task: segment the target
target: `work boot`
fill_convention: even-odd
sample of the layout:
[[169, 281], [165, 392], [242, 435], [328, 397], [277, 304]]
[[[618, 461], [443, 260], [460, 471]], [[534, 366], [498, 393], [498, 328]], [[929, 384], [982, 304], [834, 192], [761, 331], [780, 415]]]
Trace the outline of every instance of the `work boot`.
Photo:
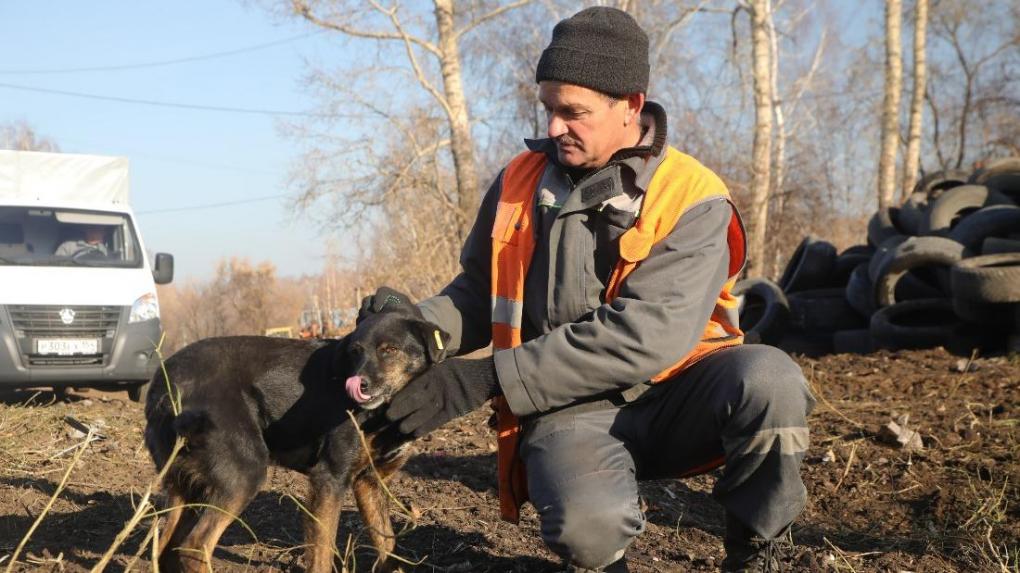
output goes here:
[[757, 535], [738, 520], [732, 516], [728, 515], [724, 544], [726, 555], [721, 566], [722, 573], [776, 573], [781, 571], [779, 562], [780, 552], [780, 545], [783, 541], [783, 535], [772, 539], [765, 539]]

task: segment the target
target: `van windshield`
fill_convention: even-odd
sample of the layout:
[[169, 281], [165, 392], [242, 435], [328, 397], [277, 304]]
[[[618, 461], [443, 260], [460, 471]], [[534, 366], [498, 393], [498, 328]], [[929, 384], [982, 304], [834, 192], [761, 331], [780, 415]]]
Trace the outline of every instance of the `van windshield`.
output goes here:
[[0, 206], [0, 265], [119, 267], [141, 267], [142, 260], [135, 232], [129, 218], [122, 213], [51, 208]]

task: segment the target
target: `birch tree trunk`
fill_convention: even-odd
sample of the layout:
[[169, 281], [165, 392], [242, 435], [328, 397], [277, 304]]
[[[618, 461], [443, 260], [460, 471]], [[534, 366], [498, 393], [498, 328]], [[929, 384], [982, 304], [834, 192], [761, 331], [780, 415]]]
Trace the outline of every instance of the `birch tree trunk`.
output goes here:
[[[775, 124], [774, 135], [775, 142], [774, 163], [772, 169], [773, 182], [770, 195], [770, 200], [773, 204], [770, 210], [774, 218], [781, 221], [785, 207], [784, 183], [786, 159], [786, 132], [784, 111], [782, 99], [779, 89], [779, 48], [774, 15], [769, 5], [770, 11], [767, 18], [770, 47], [771, 85], [771, 97]], [[780, 255], [777, 250], [773, 255], [768, 266], [763, 265], [768, 271], [768, 275], [775, 275], [780, 267]], [[773, 230], [776, 231], [777, 225], [773, 225]]]
[[879, 160], [878, 189], [878, 203], [880, 210], [893, 205], [896, 185], [896, 164], [899, 134], [899, 108], [902, 89], [901, 11], [901, 0], [886, 0], [885, 13], [886, 42], [885, 73], [885, 83], [881, 130], [881, 148]]
[[766, 265], [765, 256], [771, 165], [771, 151], [773, 100], [771, 75], [772, 65], [769, 32], [771, 13], [771, 0], [750, 0], [749, 9], [751, 14], [752, 68], [755, 109], [755, 122], [752, 153], [751, 211], [748, 223], [748, 255], [747, 276], [754, 278], [763, 276]]
[[451, 138], [451, 148], [455, 169], [458, 189], [457, 198], [459, 215], [464, 218], [458, 228], [461, 241], [465, 239], [469, 231], [479, 204], [480, 197], [474, 153], [474, 145], [471, 132], [468, 108], [464, 94], [457, 36], [453, 20], [453, 0], [435, 0], [435, 14], [437, 26], [440, 67], [442, 78]]
[[782, 98], [779, 92], [779, 51], [778, 40], [773, 15], [770, 11], [768, 19], [768, 29], [770, 45], [770, 52], [772, 103], [775, 120], [775, 140], [776, 140], [773, 193], [781, 196], [778, 200], [781, 206], [785, 170], [786, 156], [785, 146], [786, 140], [785, 119]]
[[907, 198], [912, 191], [919, 176], [922, 118], [926, 84], [927, 69], [926, 64], [926, 40], [928, 17], [928, 0], [916, 0], [916, 21], [914, 33], [913, 52], [914, 69], [913, 74], [913, 87], [910, 111], [907, 144], [904, 161], [903, 184], [901, 190], [901, 202]]

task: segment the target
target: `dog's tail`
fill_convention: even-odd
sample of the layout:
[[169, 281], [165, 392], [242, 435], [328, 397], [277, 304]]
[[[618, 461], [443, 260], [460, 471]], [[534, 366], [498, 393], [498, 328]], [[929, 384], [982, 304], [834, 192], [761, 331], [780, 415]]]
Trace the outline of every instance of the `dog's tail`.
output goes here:
[[186, 409], [176, 416], [173, 421], [172, 426], [175, 433], [179, 436], [187, 439], [193, 445], [197, 445], [202, 442], [203, 437], [214, 427], [211, 419], [205, 410], [195, 409]]

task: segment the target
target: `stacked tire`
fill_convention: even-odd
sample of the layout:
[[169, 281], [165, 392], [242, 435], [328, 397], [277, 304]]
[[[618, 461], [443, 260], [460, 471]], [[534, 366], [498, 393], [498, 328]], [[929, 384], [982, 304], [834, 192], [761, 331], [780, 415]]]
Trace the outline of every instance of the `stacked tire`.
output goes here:
[[970, 174], [955, 170], [935, 173], [923, 178], [903, 205], [878, 211], [868, 222], [867, 242], [838, 253], [833, 245], [817, 237], [807, 237], [799, 245], [777, 283], [761, 279], [739, 281], [733, 291], [741, 301], [741, 325], [751, 342], [774, 344], [790, 352], [817, 355], [833, 352], [867, 353], [879, 348], [902, 349], [942, 346], [955, 353], [1020, 351], [1020, 157], [998, 159]]
[[[740, 299], [741, 328], [745, 331], [747, 342], [759, 342], [778, 346], [792, 352], [810, 355], [819, 355], [833, 352], [838, 333], [867, 331], [867, 316], [859, 312], [849, 303], [846, 293], [846, 286], [856, 268], [868, 264], [873, 255], [874, 249], [865, 245], [854, 246], [839, 254], [833, 244], [810, 235], [801, 242], [778, 282], [762, 279], [748, 279], [738, 282], [732, 292]], [[839, 344], [854, 347], [860, 342], [860, 338], [839, 334]]]

